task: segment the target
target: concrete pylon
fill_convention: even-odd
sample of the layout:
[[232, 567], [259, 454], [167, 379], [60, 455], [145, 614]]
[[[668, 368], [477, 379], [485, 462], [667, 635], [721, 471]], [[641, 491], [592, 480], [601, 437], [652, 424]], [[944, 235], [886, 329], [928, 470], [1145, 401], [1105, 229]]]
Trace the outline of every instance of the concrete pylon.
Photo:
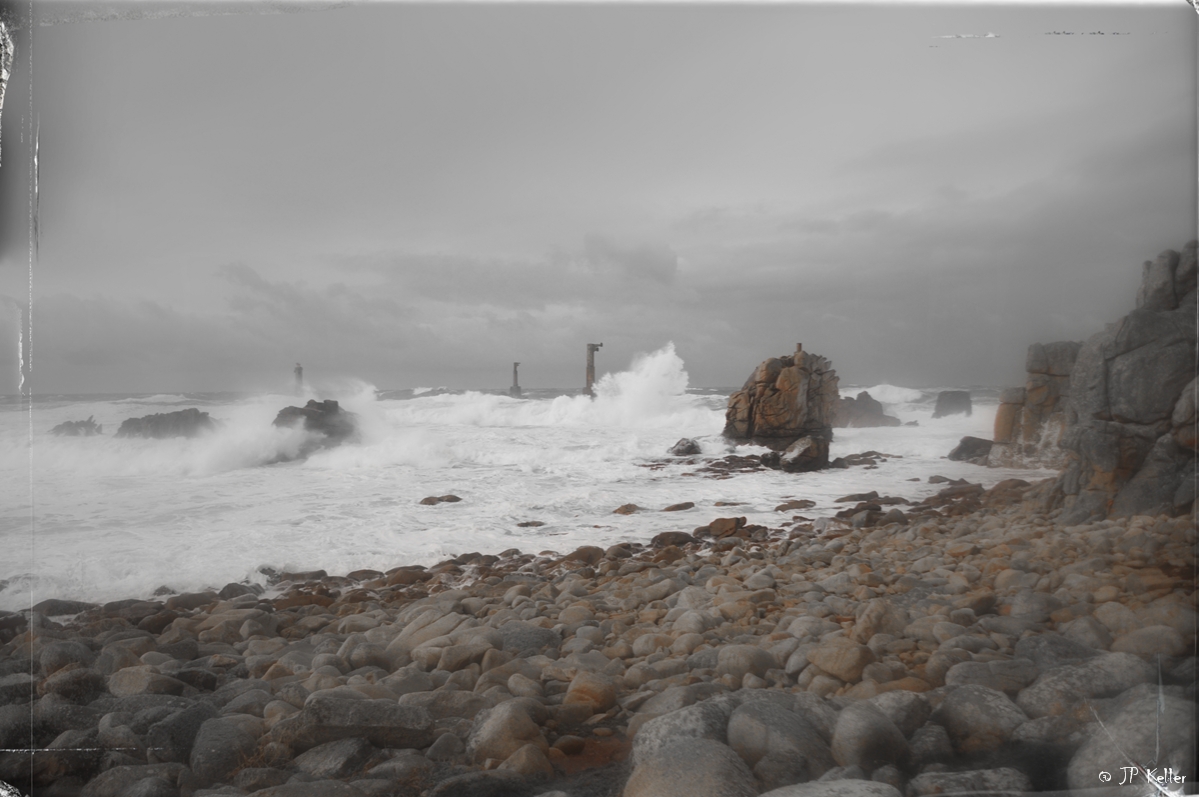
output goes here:
[[513, 362], [513, 383], [509, 391], [509, 395], [512, 397], [521, 397], [522, 393], [518, 380], [518, 370], [519, 362]]
[[602, 343], [594, 344], [588, 342], [587, 349], [586, 382], [584, 391], [585, 395], [594, 396], [593, 386], [595, 381], [595, 352], [600, 349], [603, 345]]

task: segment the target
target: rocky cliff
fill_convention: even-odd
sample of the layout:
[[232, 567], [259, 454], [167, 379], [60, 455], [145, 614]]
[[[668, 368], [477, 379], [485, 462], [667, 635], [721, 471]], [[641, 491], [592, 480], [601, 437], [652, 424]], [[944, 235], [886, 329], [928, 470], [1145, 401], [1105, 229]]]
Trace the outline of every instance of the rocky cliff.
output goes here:
[[1027, 379], [1025, 387], [1006, 390], [1001, 395], [994, 426], [993, 445], [988, 456], [988, 465], [994, 467], [1063, 468], [1067, 463], [1067, 452], [1059, 446], [1068, 425], [1068, 405], [1070, 374], [1082, 344], [1077, 342], [1066, 341], [1044, 344], [1034, 344], [1029, 347], [1026, 360]]
[[1197, 295], [1197, 243], [1190, 242], [1179, 252], [1167, 250], [1145, 265], [1134, 311], [1083, 343], [1070, 374], [1067, 410], [1069, 425], [1061, 444], [1067, 453], [1067, 466], [1057, 485], [1063, 506], [1060, 522], [1069, 525], [1095, 518], [1195, 512], [1197, 489]]
[[798, 446], [803, 448], [804, 469], [809, 470], [827, 466], [829, 445], [838, 404], [838, 377], [826, 358], [807, 352], [798, 344], [794, 355], [766, 360], [757, 367], [741, 389], [729, 398], [724, 435], [734, 441], [751, 442], [780, 451]]

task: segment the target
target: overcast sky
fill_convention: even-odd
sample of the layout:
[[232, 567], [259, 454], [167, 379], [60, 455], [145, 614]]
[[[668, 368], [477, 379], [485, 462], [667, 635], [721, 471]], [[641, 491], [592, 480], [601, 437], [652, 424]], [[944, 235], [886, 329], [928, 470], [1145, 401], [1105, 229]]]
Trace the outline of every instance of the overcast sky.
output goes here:
[[[790, 353], [797, 341], [832, 360], [844, 383], [921, 385], [1020, 384], [1028, 343], [1085, 338], [1132, 309], [1142, 261], [1197, 236], [1197, 16], [1189, 5], [1123, 7], [770, 5], [359, 4], [286, 13], [73, 21], [33, 28], [33, 107], [40, 129], [40, 253], [34, 267], [33, 388], [36, 392], [164, 392], [281, 388], [299, 360], [312, 381], [357, 377], [381, 387], [505, 387], [516, 359], [526, 387], [581, 386], [585, 343], [602, 342], [599, 371], [624, 369], [633, 355], [674, 341], [695, 386], [737, 385], [763, 358]], [[28, 50], [19, 53], [3, 111], [4, 243], [0, 261], [0, 393], [16, 393], [16, 336], [29, 288], [23, 176], [28, 173]]]

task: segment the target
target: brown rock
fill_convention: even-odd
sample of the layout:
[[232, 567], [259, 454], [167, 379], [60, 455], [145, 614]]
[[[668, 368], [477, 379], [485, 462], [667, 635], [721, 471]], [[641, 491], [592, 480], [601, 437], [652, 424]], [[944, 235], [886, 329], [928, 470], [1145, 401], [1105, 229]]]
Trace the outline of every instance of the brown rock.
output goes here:
[[526, 776], [541, 777], [550, 777], [554, 775], [554, 769], [544, 749], [536, 744], [531, 743], [523, 746], [510, 755], [497, 769], [504, 770], [510, 770]]
[[726, 414], [725, 436], [732, 439], [749, 441], [767, 446], [777, 451], [784, 449], [800, 438], [811, 437], [819, 443], [824, 455], [816, 457], [816, 467], [828, 466], [828, 445], [838, 400], [836, 373], [825, 358], [803, 351], [798, 344], [795, 354], [780, 358], [771, 358], [760, 364], [741, 389], [730, 397]]
[[855, 683], [860, 679], [863, 669], [869, 664], [877, 660], [870, 648], [856, 643], [850, 639], [842, 637], [833, 639], [808, 653], [809, 661], [822, 670], [848, 683]]
[[616, 703], [617, 695], [615, 683], [607, 676], [581, 669], [572, 680], [563, 700], [563, 705], [582, 704], [588, 705], [591, 709], [593, 714], [602, 713], [613, 707]]

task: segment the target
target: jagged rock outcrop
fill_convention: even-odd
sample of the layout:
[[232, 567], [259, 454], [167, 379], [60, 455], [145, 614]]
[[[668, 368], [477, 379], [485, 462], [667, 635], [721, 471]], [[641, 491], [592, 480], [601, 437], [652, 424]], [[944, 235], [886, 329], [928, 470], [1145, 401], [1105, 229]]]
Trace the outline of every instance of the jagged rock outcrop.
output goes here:
[[995, 447], [993, 441], [971, 436], [962, 437], [958, 445], [947, 455], [948, 459], [955, 461], [964, 461], [980, 465], [987, 465], [990, 451]]
[[776, 451], [795, 449], [795, 456], [789, 457], [790, 469], [812, 470], [828, 466], [828, 451], [838, 400], [838, 378], [828, 359], [803, 351], [799, 343], [794, 355], [766, 360], [758, 366], [740, 391], [731, 395], [727, 408], [724, 435], [731, 440], [764, 445]]
[[89, 416], [89, 419], [78, 421], [67, 421], [60, 424], [51, 429], [49, 433], [59, 436], [90, 436], [102, 434], [102, 425], [99, 425], [94, 422], [94, 416]]
[[901, 421], [897, 418], [885, 414], [883, 404], [872, 397], [867, 391], [863, 391], [853, 398], [841, 398], [838, 402], [833, 424], [834, 428], [851, 428], [893, 426], [901, 426]]
[[120, 426], [115, 436], [119, 438], [130, 437], [155, 438], [193, 437], [214, 430], [218, 424], [208, 414], [193, 407], [169, 413], [154, 414], [138, 418], [127, 419]]
[[1027, 378], [1025, 387], [1006, 390], [1001, 393], [1000, 404], [994, 423], [994, 443], [987, 464], [993, 467], [1063, 468], [1067, 462], [1067, 452], [1059, 446], [1068, 425], [1068, 399], [1070, 391], [1070, 376], [1082, 343], [1064, 341], [1045, 344], [1034, 344], [1029, 347], [1026, 362]]
[[1194, 512], [1197, 487], [1196, 410], [1197, 347], [1197, 242], [1191, 241], [1178, 253], [1167, 249], [1154, 261], [1145, 263], [1135, 310], [1083, 343], [1071, 373], [1069, 407], [1071, 425], [1061, 440], [1070, 460], [1058, 484], [1064, 504], [1060, 522], [1068, 525], [1094, 518]]
[[934, 419], [956, 414], [963, 414], [971, 417], [972, 411], [970, 391], [943, 391], [938, 394], [933, 415]]
[[304, 408], [292, 406], [282, 409], [277, 415], [273, 423], [276, 427], [292, 427], [302, 424], [306, 431], [323, 435], [325, 445], [338, 444], [356, 435], [357, 427], [355, 414], [342, 410], [336, 400], [327, 400], [321, 401], [309, 400]]

